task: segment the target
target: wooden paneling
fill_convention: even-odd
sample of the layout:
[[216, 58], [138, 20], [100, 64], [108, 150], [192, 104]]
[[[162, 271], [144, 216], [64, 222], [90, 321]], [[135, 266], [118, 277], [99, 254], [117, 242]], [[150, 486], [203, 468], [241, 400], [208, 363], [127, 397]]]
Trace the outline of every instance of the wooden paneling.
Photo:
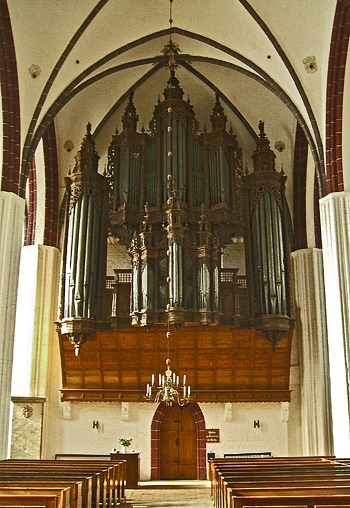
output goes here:
[[[292, 332], [288, 332], [278, 344], [275, 352], [262, 333], [253, 329], [245, 330], [237, 330], [232, 327], [212, 327], [205, 329], [199, 326], [185, 325], [171, 335], [170, 342], [170, 356], [172, 369], [182, 378], [185, 373], [192, 390], [193, 401], [201, 402], [222, 401], [273, 401], [290, 400], [289, 386], [290, 352]], [[60, 337], [63, 380], [63, 400], [112, 400], [143, 401], [146, 384], [150, 382], [151, 375], [155, 374], [156, 378], [165, 371], [165, 361], [168, 356], [166, 335], [167, 327], [160, 325], [148, 330], [140, 327], [134, 328], [129, 327], [113, 332], [97, 332], [83, 345], [79, 356], [75, 357], [73, 348], [65, 337]]]

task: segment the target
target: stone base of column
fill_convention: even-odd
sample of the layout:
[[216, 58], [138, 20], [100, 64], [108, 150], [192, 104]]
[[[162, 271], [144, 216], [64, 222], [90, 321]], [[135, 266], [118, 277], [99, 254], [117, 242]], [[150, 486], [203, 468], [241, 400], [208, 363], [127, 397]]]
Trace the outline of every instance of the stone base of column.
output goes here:
[[12, 429], [11, 448], [10, 459], [40, 459], [42, 455], [43, 413], [46, 397], [10, 397], [13, 404]]

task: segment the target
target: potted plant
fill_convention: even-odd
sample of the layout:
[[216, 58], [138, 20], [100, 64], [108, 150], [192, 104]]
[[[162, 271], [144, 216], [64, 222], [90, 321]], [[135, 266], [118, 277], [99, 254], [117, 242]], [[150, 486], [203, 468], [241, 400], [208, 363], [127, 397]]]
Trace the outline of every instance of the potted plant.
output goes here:
[[122, 437], [123, 438], [119, 438], [119, 442], [122, 447], [122, 453], [126, 453], [126, 450], [130, 445], [132, 441], [132, 439], [130, 439]]

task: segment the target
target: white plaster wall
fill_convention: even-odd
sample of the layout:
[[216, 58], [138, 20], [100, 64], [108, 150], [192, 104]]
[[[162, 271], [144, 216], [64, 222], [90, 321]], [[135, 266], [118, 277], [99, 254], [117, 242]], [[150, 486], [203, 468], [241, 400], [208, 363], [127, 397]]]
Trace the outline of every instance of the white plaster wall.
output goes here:
[[233, 241], [223, 249], [222, 260], [222, 268], [238, 268], [238, 275], [245, 275], [245, 245], [242, 237], [238, 238], [233, 238]]
[[45, 166], [43, 146], [43, 142], [41, 139], [35, 152], [36, 181], [37, 185], [37, 212], [36, 216], [35, 237], [35, 244], [44, 244], [45, 216], [45, 199], [46, 193], [45, 170]]
[[[54, 458], [55, 453], [109, 454], [113, 448], [121, 449], [117, 440], [121, 437], [133, 438], [130, 449], [140, 451], [140, 466], [141, 480], [148, 480], [150, 476], [151, 452], [151, 423], [157, 406], [150, 403], [129, 403], [129, 421], [122, 421], [121, 403], [117, 402], [101, 403], [96, 402], [60, 403], [57, 388], [55, 396], [54, 389], [51, 393], [50, 403], [46, 405], [47, 432], [44, 447], [44, 458]], [[262, 452], [271, 451], [274, 456], [288, 456], [288, 424], [281, 420], [281, 403], [237, 403], [232, 405], [232, 422], [224, 422], [224, 404], [205, 403], [200, 405], [203, 412], [207, 428], [220, 428], [221, 443], [207, 444], [207, 452], [212, 451], [221, 456], [225, 453], [256, 452]], [[261, 428], [254, 428], [254, 420], [259, 420]], [[99, 429], [93, 428], [93, 421], [99, 421]]]
[[114, 269], [131, 269], [131, 257], [127, 250], [125, 246], [118, 243], [107, 243], [107, 257], [106, 276], [114, 276]]
[[[288, 444], [287, 423], [281, 421], [281, 403], [236, 403], [232, 404], [232, 418], [231, 422], [224, 422], [224, 404], [205, 403], [200, 405], [203, 412], [206, 424], [206, 428], [220, 428], [220, 443], [213, 443], [207, 444], [207, 452], [212, 451], [219, 457], [226, 453], [270, 452], [275, 456], [288, 456]], [[261, 428], [254, 428], [254, 421], [259, 421]]]

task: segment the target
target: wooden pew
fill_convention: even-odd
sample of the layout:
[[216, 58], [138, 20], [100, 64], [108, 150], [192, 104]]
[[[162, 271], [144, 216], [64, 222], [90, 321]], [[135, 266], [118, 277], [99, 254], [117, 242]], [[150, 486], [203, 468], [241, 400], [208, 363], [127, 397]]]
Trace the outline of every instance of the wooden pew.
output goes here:
[[14, 488], [29, 489], [33, 492], [38, 491], [43, 488], [56, 489], [61, 489], [69, 488], [71, 489], [70, 504], [71, 508], [83, 508], [83, 482], [75, 481], [70, 482], [66, 481], [63, 484], [55, 480], [51, 481], [47, 481], [19, 480], [15, 478], [10, 480], [0, 480], [0, 489], [5, 489], [9, 491]]
[[349, 507], [350, 497], [336, 496], [307, 496], [295, 495], [290, 497], [275, 497], [271, 496], [267, 498], [265, 497], [241, 497], [234, 500], [234, 504], [232, 506], [235, 508], [265, 508], [269, 507], [288, 508], [342, 508]]
[[247, 474], [244, 476], [224, 476], [220, 487], [222, 494], [222, 500], [219, 506], [223, 506], [227, 488], [232, 485], [237, 489], [252, 487], [255, 489], [262, 488], [267, 485], [273, 485], [274, 488], [293, 485], [293, 488], [301, 487], [314, 486], [317, 478], [317, 487], [326, 486], [334, 487], [334, 485], [341, 486], [350, 486], [350, 478], [349, 473], [340, 473], [334, 474], [334, 472], [327, 473], [326, 471], [316, 473], [304, 472], [303, 473], [287, 472], [279, 474], [275, 472], [271, 475], [251, 475]]
[[78, 485], [73, 492], [72, 484], [82, 483], [81, 496], [81, 500], [77, 497], [77, 503], [81, 504], [82, 508], [94, 508], [92, 501], [94, 493], [93, 488], [93, 476], [85, 476], [72, 472], [69, 474], [60, 472], [44, 471], [11, 471], [7, 470], [6, 472], [1, 471], [1, 465], [0, 468], [0, 485], [4, 483], [12, 483], [12, 485], [22, 484], [29, 484], [34, 482], [43, 488], [58, 485], [62, 487], [66, 486], [72, 488], [72, 498], [74, 498], [79, 487]]
[[212, 497], [215, 498], [215, 488], [217, 488], [217, 480], [219, 473], [224, 474], [228, 471], [232, 471], [232, 466], [235, 465], [235, 472], [238, 468], [242, 471], [245, 469], [250, 472], [253, 470], [262, 471], [262, 465], [264, 468], [276, 466], [280, 469], [283, 465], [287, 465], [288, 469], [292, 465], [299, 465], [301, 461], [302, 466], [313, 464], [322, 464], [334, 458], [333, 456], [318, 456], [314, 457], [296, 457], [266, 458], [266, 464], [261, 464], [261, 459], [247, 458], [220, 458], [210, 459], [209, 478], [211, 481], [212, 493]]
[[55, 459], [60, 462], [65, 462], [67, 463], [72, 462], [101, 464], [109, 467], [117, 463], [118, 471], [116, 483], [117, 487], [117, 495], [118, 503], [122, 502], [125, 498], [125, 491], [127, 480], [127, 462], [121, 455], [119, 460], [115, 460], [111, 461], [110, 455], [106, 456], [108, 460], [104, 459], [102, 455], [98, 456], [83, 454], [56, 454]]
[[316, 473], [313, 479], [305, 480], [304, 482], [298, 481], [292, 476], [284, 481], [278, 481], [269, 479], [264, 482], [258, 482], [252, 481], [250, 485], [247, 482], [243, 484], [236, 481], [226, 481], [224, 487], [224, 491], [222, 499], [222, 506], [229, 508], [232, 504], [232, 497], [261, 496], [269, 497], [275, 495], [275, 496], [308, 495], [310, 496], [319, 494], [332, 496], [341, 494], [345, 496], [350, 496], [350, 483], [349, 478], [341, 480], [333, 478], [323, 479], [323, 481], [319, 480]]
[[[218, 508], [234, 508], [246, 506], [240, 502], [248, 502], [247, 506], [254, 506], [255, 499], [257, 506], [284, 506], [323, 506], [336, 506], [335, 500], [341, 497], [340, 506], [350, 505], [350, 469], [349, 464], [341, 464], [335, 461], [333, 457], [293, 458], [238, 459], [212, 459], [210, 466], [210, 475], [212, 483], [212, 493], [214, 505]], [[298, 503], [292, 500], [298, 496]]]
[[238, 471], [243, 474], [245, 471], [250, 475], [253, 471], [257, 474], [266, 474], [267, 467], [269, 471], [275, 467], [277, 472], [282, 474], [283, 468], [290, 474], [291, 467], [299, 467], [304, 468], [313, 465], [323, 466], [329, 463], [328, 457], [307, 457], [305, 458], [295, 457], [289, 458], [265, 458], [266, 462], [262, 465], [261, 460], [251, 459], [211, 459], [209, 474], [213, 485], [220, 475], [236, 474]]
[[119, 462], [103, 461], [71, 461], [17, 460], [8, 460], [6, 461], [0, 461], [0, 475], [5, 474], [6, 470], [11, 470], [12, 473], [20, 471], [22, 475], [30, 471], [31, 475], [37, 475], [42, 471], [47, 475], [55, 477], [64, 475], [83, 480], [88, 474], [92, 476], [92, 492], [90, 487], [85, 487], [84, 506], [91, 506], [90, 496], [92, 500], [92, 506], [99, 506], [100, 502], [103, 508], [107, 506], [107, 499], [110, 507], [114, 504], [119, 504], [125, 496], [125, 465], [123, 461]]
[[350, 476], [349, 471], [341, 467], [331, 467], [324, 465], [313, 466], [311, 473], [309, 467], [293, 466], [286, 468], [264, 468], [260, 471], [247, 469], [243, 471], [239, 469], [235, 472], [231, 470], [219, 471], [216, 476], [215, 482], [213, 482], [214, 487], [212, 491], [214, 503], [218, 508], [225, 506], [225, 501], [226, 491], [228, 486], [241, 484], [258, 486], [272, 483], [277, 486], [293, 482], [294, 485], [300, 484], [315, 483], [316, 476], [319, 484], [326, 483], [333, 485], [335, 483], [349, 485]]
[[70, 496], [69, 489], [49, 489], [41, 488], [34, 491], [30, 489], [18, 489], [14, 488], [10, 489], [6, 488], [7, 489], [0, 489], [0, 504], [1, 508], [8, 506], [15, 507], [25, 507], [29, 506], [51, 508], [70, 508], [69, 500]]

